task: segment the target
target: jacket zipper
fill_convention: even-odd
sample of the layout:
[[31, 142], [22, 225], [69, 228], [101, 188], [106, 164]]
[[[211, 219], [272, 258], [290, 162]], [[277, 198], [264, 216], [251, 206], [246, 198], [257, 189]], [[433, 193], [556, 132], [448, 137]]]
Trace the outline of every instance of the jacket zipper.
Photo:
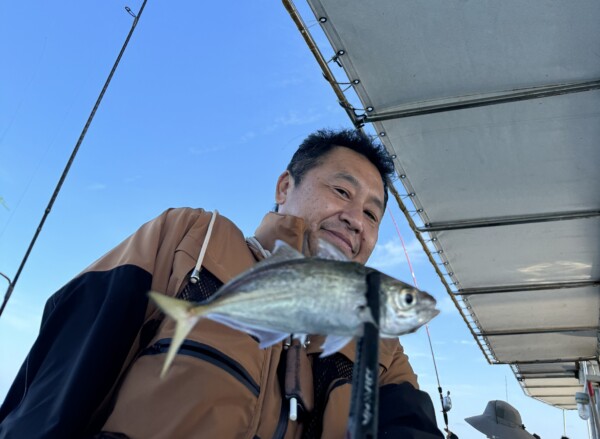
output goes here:
[[289, 406], [286, 399], [282, 397], [280, 414], [276, 429], [274, 434], [273, 439], [283, 439], [286, 433], [288, 424]]
[[[188, 355], [208, 362], [220, 368], [228, 373], [249, 389], [255, 397], [259, 397], [260, 387], [241, 364], [218, 350], [208, 345], [190, 340], [185, 340], [178, 351], [178, 355]], [[171, 344], [172, 338], [166, 338], [157, 341], [153, 345], [148, 347], [141, 352], [139, 356], [163, 354], [167, 352]]]

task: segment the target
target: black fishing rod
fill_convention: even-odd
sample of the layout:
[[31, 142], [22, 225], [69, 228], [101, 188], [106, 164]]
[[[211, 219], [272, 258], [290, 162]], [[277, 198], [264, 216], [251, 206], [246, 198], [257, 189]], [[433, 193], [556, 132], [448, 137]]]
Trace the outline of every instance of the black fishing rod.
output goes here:
[[380, 309], [380, 274], [375, 271], [367, 274], [367, 305], [371, 312], [374, 322], [364, 322], [364, 335], [357, 340], [355, 364], [353, 370], [351, 402], [349, 420], [346, 436], [347, 439], [377, 439], [378, 427], [379, 379], [379, 331]]
[[22, 261], [12, 281], [5, 275], [2, 276], [9, 280], [9, 285], [0, 309], [0, 316], [1, 316], [11, 296], [16, 284], [25, 265], [36, 241], [49, 214], [60, 191], [68, 173], [88, 130], [107, 89], [117, 68], [145, 7], [147, 0], [144, 0], [136, 16], [129, 7], [125, 7], [126, 11], [134, 18], [131, 28], [102, 89], [86, 122], [76, 144], [54, 191]]

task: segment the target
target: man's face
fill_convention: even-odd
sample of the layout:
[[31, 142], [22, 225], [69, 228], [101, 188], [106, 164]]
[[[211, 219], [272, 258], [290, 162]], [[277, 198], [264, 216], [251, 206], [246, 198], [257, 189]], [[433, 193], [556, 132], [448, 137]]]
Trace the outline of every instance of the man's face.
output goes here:
[[310, 253], [315, 254], [317, 239], [321, 238], [337, 246], [350, 259], [364, 264], [372, 252], [377, 240], [379, 227], [384, 211], [384, 192], [382, 178], [376, 167], [364, 156], [346, 147], [336, 147], [319, 159], [321, 163], [305, 173], [297, 186], [288, 171], [284, 172], [277, 181], [276, 202], [279, 206], [278, 213], [293, 215], [305, 219], [308, 231], [308, 244]]

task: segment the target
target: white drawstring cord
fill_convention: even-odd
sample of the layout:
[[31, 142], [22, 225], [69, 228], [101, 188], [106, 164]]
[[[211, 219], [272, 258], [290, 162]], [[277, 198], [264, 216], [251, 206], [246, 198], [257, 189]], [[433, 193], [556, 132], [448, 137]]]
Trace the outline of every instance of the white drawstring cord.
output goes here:
[[206, 236], [202, 245], [198, 258], [196, 265], [190, 277], [190, 283], [195, 284], [199, 281], [200, 272], [202, 265], [203, 259], [211, 236], [214, 223], [218, 213], [216, 209], [212, 214], [209, 224]]
[[246, 237], [246, 241], [248, 245], [249, 245], [260, 253], [263, 257], [264, 258], [268, 258], [271, 254], [271, 252], [265, 249], [264, 248], [261, 244], [256, 238], [257, 237], [251, 236], [253, 237]]

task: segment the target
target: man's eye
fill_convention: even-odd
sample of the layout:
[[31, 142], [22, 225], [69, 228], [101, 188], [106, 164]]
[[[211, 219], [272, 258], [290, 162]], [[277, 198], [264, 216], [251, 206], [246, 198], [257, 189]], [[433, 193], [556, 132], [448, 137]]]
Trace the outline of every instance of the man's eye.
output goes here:
[[372, 221], [376, 222], [378, 221], [377, 217], [373, 213], [369, 211], [365, 211], [365, 213]]
[[348, 196], [349, 198], [349, 193], [344, 189], [340, 188], [336, 188], [336, 191], [343, 196], [347, 198]]

